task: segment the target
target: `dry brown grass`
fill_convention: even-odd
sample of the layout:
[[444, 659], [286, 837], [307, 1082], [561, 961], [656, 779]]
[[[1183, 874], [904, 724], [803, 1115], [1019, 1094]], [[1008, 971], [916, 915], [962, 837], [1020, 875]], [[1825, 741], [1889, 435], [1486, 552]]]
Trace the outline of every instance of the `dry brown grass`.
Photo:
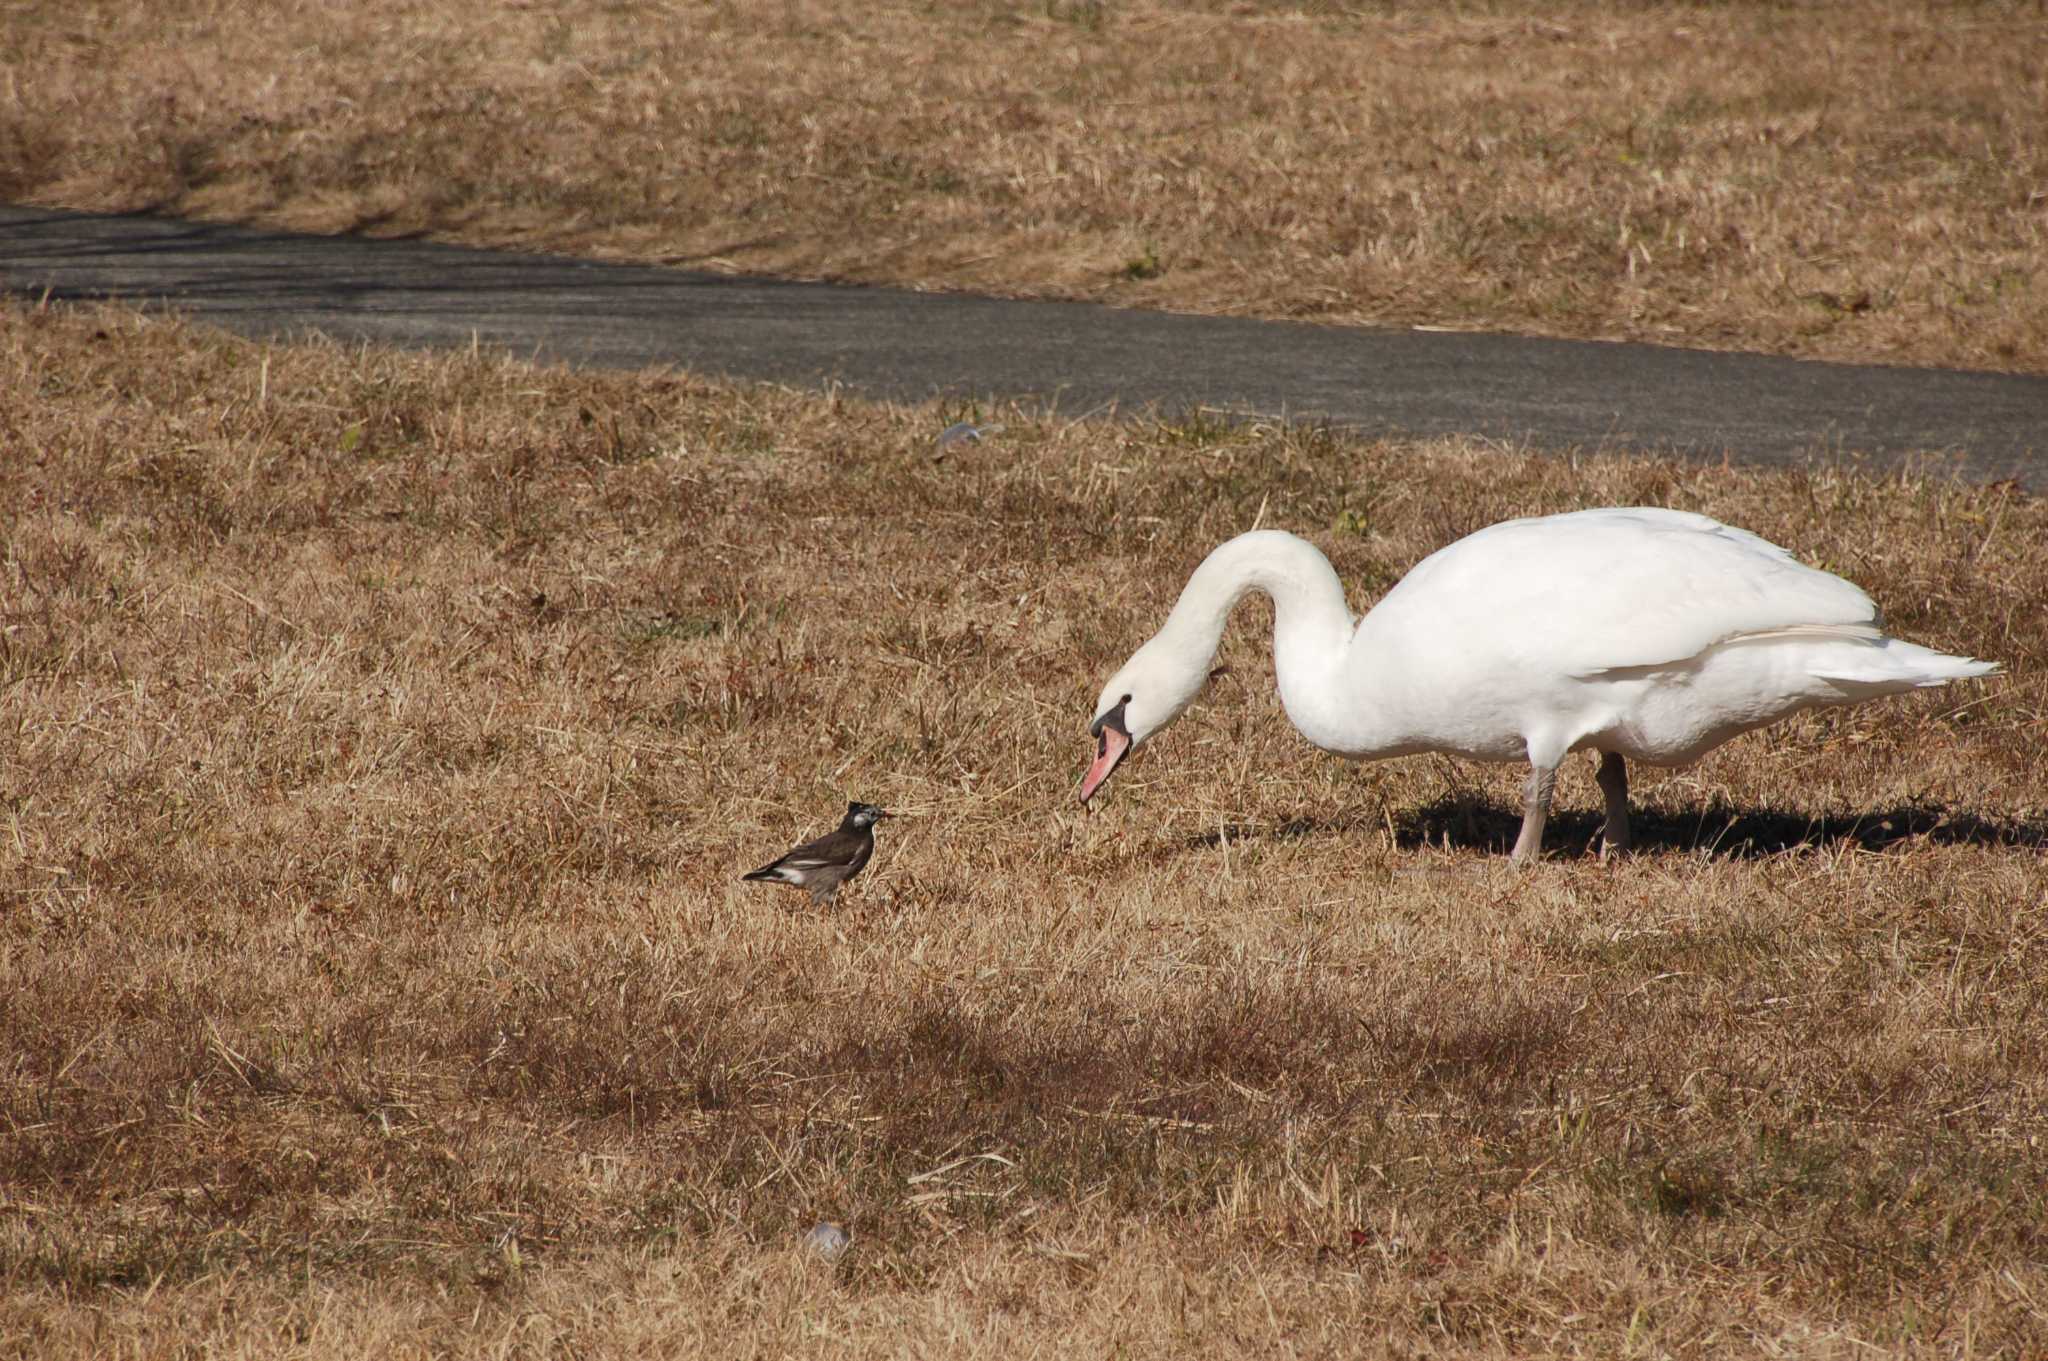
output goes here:
[[227, 0], [79, 0], [10, 8], [0, 55], [0, 195], [74, 207], [154, 210], [333, 231], [416, 233], [728, 269], [1077, 297], [1188, 310], [1631, 338], [1838, 358], [2048, 371], [2048, 23], [2039, 3], [1613, 4], [1501, 0], [1452, 7], [1084, 0], [733, 4], [630, 1], [511, 6], [496, 0], [238, 3]]
[[[934, 462], [930, 437], [959, 411], [881, 407], [662, 376], [572, 376], [479, 357], [256, 345], [158, 320], [7, 308], [1, 320], [0, 634], [0, 1350], [35, 1356], [553, 1354], [1487, 1354], [2005, 1352], [2048, 1347], [2048, 934], [2042, 929], [2048, 508], [2007, 491], [1825, 472], [1729, 472], [1627, 458], [1546, 461], [1479, 444], [1362, 445], [1308, 431], [1052, 424], [1011, 412], [1001, 439]], [[1153, 625], [1203, 550], [1258, 517], [1314, 535], [1366, 601], [1427, 550], [1502, 515], [1637, 500], [1693, 507], [1746, 524], [1866, 583], [1906, 636], [2007, 662], [2007, 680], [1795, 723], [1643, 786], [1645, 852], [1610, 867], [1584, 857], [1597, 803], [1587, 771], [1568, 773], [1553, 860], [1519, 879], [1504, 868], [1516, 773], [1417, 758], [1354, 770], [1303, 747], [1277, 710], [1256, 609], [1225, 647], [1235, 678], [1122, 775], [1099, 815], [1071, 805], [1095, 685]], [[832, 914], [735, 878], [852, 796], [908, 812]], [[847, 1220], [857, 1248], [832, 1271], [793, 1246], [817, 1217]]]

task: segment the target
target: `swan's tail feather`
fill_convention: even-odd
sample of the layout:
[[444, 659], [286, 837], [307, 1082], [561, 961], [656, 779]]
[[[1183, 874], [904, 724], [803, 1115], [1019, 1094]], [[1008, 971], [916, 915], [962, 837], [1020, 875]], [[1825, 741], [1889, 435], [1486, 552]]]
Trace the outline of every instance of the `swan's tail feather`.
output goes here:
[[1869, 688], [1875, 693], [1942, 686], [1953, 681], [1992, 675], [2000, 671], [1999, 663], [1942, 653], [1897, 639], [1885, 639], [1874, 646], [1830, 656], [1826, 665], [1815, 667], [1815, 677], [1844, 687]]

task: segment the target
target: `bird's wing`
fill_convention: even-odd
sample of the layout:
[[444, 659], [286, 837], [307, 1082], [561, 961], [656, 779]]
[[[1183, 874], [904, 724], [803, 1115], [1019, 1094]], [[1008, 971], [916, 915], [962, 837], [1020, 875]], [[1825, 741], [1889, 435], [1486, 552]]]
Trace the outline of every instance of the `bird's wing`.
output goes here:
[[742, 877], [750, 879], [769, 878], [788, 872], [800, 872], [818, 867], [818, 863], [813, 857], [823, 838], [798, 846]]
[[785, 855], [775, 863], [774, 868], [789, 870], [813, 870], [843, 863], [840, 858], [804, 848], [800, 848]]
[[790, 850], [776, 863], [780, 868], [806, 870], [836, 867], [863, 860], [863, 850], [872, 843], [858, 834], [836, 831]]
[[1475, 627], [1483, 626], [1498, 645], [1552, 671], [1580, 675], [1682, 662], [1731, 640], [1791, 632], [1877, 639], [1878, 609], [1862, 590], [1844, 579], [1802, 564], [1785, 550], [1750, 532], [1685, 512], [1643, 508], [1588, 511], [1536, 520], [1509, 521], [1479, 532], [1424, 560], [1387, 598], [1393, 600], [1415, 582], [1414, 604], [1451, 608]]

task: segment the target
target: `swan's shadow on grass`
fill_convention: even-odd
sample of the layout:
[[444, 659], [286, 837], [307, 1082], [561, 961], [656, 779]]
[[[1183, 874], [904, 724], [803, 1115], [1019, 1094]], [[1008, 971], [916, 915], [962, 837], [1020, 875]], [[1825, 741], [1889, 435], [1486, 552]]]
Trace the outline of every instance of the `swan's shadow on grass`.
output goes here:
[[[1737, 808], [1716, 802], [1689, 814], [1638, 808], [1630, 816], [1634, 852], [1703, 852], [1734, 859], [1757, 859], [1796, 850], [1853, 847], [1878, 852], [1903, 841], [1924, 840], [1933, 844], [2040, 849], [2048, 845], [2048, 821], [1989, 817], [1935, 803], [1914, 803], [1849, 813], [1812, 815], [1771, 808]], [[1520, 830], [1520, 811], [1452, 796], [1394, 815], [1396, 845], [1404, 849], [1437, 844], [1508, 852]], [[1597, 854], [1604, 814], [1590, 810], [1553, 813], [1544, 838], [1553, 855]]]
[[[1935, 803], [1920, 802], [1864, 811], [1816, 816], [1769, 808], [1738, 809], [1717, 802], [1688, 815], [1635, 808], [1631, 820], [1634, 853], [1699, 852], [1736, 859], [1758, 859], [1795, 850], [1853, 847], [1879, 852], [1900, 842], [1921, 839], [1934, 844], [2048, 849], [2048, 820], [1986, 817]], [[1507, 854], [1520, 830], [1520, 810], [1449, 794], [1425, 805], [1391, 812], [1395, 843], [1401, 850], [1440, 847]], [[1384, 834], [1386, 822], [1359, 816], [1296, 817], [1274, 825], [1234, 824], [1187, 838], [1188, 848], [1217, 849], [1225, 843], [1294, 842], [1322, 836]], [[1597, 855], [1604, 818], [1598, 811], [1563, 811], [1552, 814], [1544, 839], [1552, 857]]]

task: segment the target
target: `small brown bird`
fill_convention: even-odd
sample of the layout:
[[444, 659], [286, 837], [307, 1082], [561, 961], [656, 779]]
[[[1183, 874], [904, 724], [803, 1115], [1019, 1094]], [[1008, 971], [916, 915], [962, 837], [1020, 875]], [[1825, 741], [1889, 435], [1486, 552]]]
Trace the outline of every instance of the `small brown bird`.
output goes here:
[[835, 831], [793, 849], [771, 863], [742, 876], [743, 880], [785, 883], [808, 890], [816, 906], [832, 902], [840, 885], [861, 871], [871, 858], [874, 848], [873, 823], [891, 815], [878, 806], [850, 801], [844, 819]]

